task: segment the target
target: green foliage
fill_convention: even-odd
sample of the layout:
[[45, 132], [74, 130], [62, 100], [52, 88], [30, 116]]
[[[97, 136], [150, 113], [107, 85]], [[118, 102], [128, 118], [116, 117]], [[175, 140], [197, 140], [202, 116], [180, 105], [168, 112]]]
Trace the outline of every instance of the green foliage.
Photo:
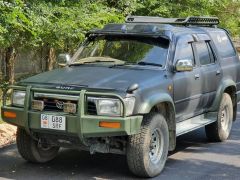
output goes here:
[[193, 0], [170, 0], [172, 1], [166, 0], [138, 0], [139, 8], [133, 14], [140, 15], [146, 15], [166, 17], [176, 17], [199, 16], [216, 16], [220, 18], [220, 26], [229, 29], [233, 36], [239, 36], [240, 28], [240, 0], [197, 0], [199, 1]]
[[9, 83], [5, 81], [1, 81], [0, 85], [0, 89], [6, 90], [5, 89], [7, 88], [8, 84]]
[[35, 34], [33, 30], [33, 25], [32, 21], [28, 16], [28, 14], [30, 10], [22, 0], [8, 1], [3, 1], [1, 0], [0, 3], [0, 23], [1, 21], [0, 28], [0, 43], [1, 47], [14, 47], [16, 48], [24, 46], [26, 41], [29, 41], [33, 36], [34, 38]]
[[220, 26], [228, 28], [234, 36], [239, 36], [240, 28], [240, 2], [236, 0], [169, 0], [122, 0], [118, 1], [114, 0], [42, 0], [37, 1], [33, 0], [0, 0], [0, 44], [1, 48], [8, 47], [22, 48], [26, 47], [30, 48], [39, 47], [52, 47], [58, 50], [71, 52], [84, 40], [85, 34], [88, 31], [94, 28], [100, 28], [105, 24], [113, 22], [123, 22], [125, 16], [130, 14], [141, 15], [147, 15], [167, 17], [184, 17], [192, 15], [210, 16], [217, 16], [220, 18], [221, 22]]
[[65, 50], [73, 49], [81, 43], [84, 39], [86, 32], [94, 28], [99, 28], [108, 23], [123, 21], [123, 15], [115, 8], [104, 5], [104, 3], [94, 2], [83, 0], [76, 1], [59, 0], [49, 1], [45, 0], [35, 1], [13, 0], [11, 1], [0, 1], [0, 12], [1, 10], [0, 19], [0, 43], [1, 47], [9, 47], [11, 46], [16, 48], [21, 47], [36, 47], [47, 46], [59, 49], [67, 49]]
[[57, 49], [63, 49], [69, 51], [76, 48], [85, 38], [85, 33], [90, 30], [94, 28], [99, 28], [108, 23], [113, 22], [119, 22], [123, 18], [121, 14], [116, 11], [116, 9], [112, 8], [99, 4], [79, 1], [78, 3], [72, 3], [61, 1], [61, 3], [55, 3], [44, 1], [38, 1], [37, 3], [33, 3], [31, 6], [34, 13], [31, 15], [34, 22], [39, 39], [39, 46], [49, 46], [53, 47]]
[[[109, 7], [114, 8], [119, 12], [125, 16], [131, 14], [131, 13], [136, 11], [140, 6], [141, 8], [141, 4], [136, 0], [119, 0], [121, 1], [113, 0], [100, 0], [96, 2], [99, 4], [101, 3]], [[92, 2], [94, 2], [93, 0]]]

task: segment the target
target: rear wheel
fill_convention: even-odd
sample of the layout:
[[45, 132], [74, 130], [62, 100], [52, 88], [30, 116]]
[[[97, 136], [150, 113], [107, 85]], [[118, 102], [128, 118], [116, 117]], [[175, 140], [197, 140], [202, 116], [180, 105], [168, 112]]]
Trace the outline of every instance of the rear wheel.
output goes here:
[[30, 162], [39, 163], [44, 163], [49, 161], [56, 157], [57, 153], [58, 153], [59, 147], [51, 147], [53, 146], [39, 144], [38, 141], [33, 140], [26, 132], [24, 129], [18, 128], [17, 131], [17, 137], [16, 139], [18, 150], [21, 156], [26, 160]]
[[231, 98], [229, 94], [225, 93], [224, 93], [222, 98], [218, 112], [218, 114], [217, 121], [205, 127], [206, 135], [210, 141], [216, 142], [220, 142], [226, 140], [229, 136], [231, 131], [233, 119], [233, 106]]
[[168, 126], [164, 117], [160, 114], [152, 113], [146, 116], [145, 116], [139, 133], [131, 136], [129, 138], [127, 149], [127, 160], [129, 168], [135, 175], [142, 177], [152, 177], [156, 176], [161, 173], [165, 165], [167, 159], [169, 142], [169, 135]]

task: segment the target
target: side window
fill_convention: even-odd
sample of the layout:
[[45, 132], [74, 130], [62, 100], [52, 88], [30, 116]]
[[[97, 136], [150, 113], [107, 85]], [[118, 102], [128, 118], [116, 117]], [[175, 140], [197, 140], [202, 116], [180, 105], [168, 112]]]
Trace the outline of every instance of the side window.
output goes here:
[[191, 59], [193, 62], [194, 65], [195, 63], [193, 52], [192, 45], [193, 44], [185, 42], [181, 42], [179, 43], [178, 44], [176, 50], [175, 58], [175, 62], [180, 59]]
[[[213, 55], [214, 54], [208, 52], [211, 50], [209, 44], [203, 41], [204, 42], [199, 42], [195, 43], [197, 54], [199, 61], [201, 65], [205, 65], [213, 63]], [[210, 53], [212, 56], [211, 58]]]
[[225, 33], [227, 32], [222, 31], [218, 31], [216, 32], [210, 32], [210, 34], [215, 45], [218, 51], [218, 52], [222, 58], [230, 57], [235, 56], [236, 56], [236, 52], [227, 34]]
[[211, 63], [215, 63], [216, 59], [212, 49], [209, 43], [210, 42], [207, 42], [208, 50], [210, 56], [211, 62]]

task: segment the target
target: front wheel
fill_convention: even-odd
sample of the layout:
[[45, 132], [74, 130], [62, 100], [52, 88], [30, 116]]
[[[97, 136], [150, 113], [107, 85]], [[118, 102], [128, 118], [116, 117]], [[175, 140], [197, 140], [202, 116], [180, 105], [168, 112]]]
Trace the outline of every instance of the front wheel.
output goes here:
[[168, 126], [164, 117], [160, 114], [152, 113], [144, 117], [142, 125], [139, 133], [128, 137], [129, 139], [127, 149], [127, 160], [129, 168], [132, 172], [134, 174], [141, 177], [152, 177], [156, 176], [161, 173], [165, 165], [167, 159], [169, 143], [169, 135]]
[[216, 142], [220, 142], [226, 140], [229, 136], [231, 131], [233, 119], [233, 106], [231, 98], [229, 94], [225, 93], [224, 93], [219, 107], [217, 121], [205, 127], [206, 135], [210, 141]]
[[29, 136], [24, 129], [20, 128], [18, 128], [17, 131], [17, 137], [16, 139], [18, 150], [21, 156], [26, 160], [30, 162], [39, 163], [44, 163], [49, 161], [56, 157], [57, 153], [58, 153], [59, 147], [53, 147], [45, 145], [45, 146], [40, 144]]

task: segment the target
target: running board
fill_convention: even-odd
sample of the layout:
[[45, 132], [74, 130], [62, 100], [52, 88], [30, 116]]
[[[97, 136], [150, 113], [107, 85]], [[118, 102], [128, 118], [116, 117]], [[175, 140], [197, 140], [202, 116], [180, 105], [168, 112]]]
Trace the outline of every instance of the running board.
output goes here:
[[212, 113], [208, 113], [197, 116], [183, 121], [177, 123], [176, 126], [176, 136], [180, 136], [181, 135], [197, 129], [209, 124], [210, 124], [216, 121], [217, 119], [217, 113], [213, 112], [214, 113], [210, 112]]

